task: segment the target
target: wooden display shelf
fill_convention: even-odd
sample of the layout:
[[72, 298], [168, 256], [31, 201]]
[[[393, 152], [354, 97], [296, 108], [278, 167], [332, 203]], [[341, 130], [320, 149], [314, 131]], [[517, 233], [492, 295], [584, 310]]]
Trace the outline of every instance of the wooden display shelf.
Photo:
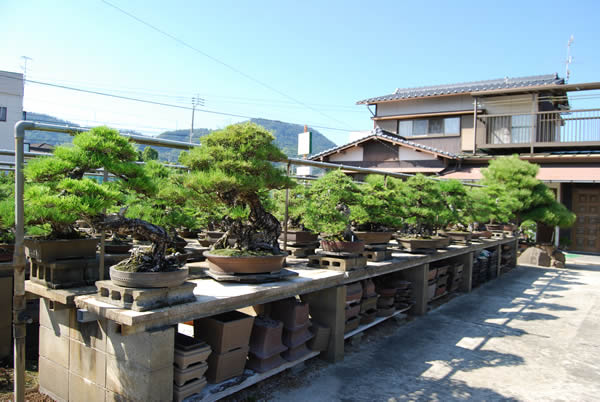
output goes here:
[[240, 391], [268, 378], [295, 366], [320, 354], [318, 351], [314, 351], [297, 360], [291, 362], [287, 362], [276, 368], [263, 373], [256, 373], [246, 376], [244, 375], [230, 379], [218, 384], [209, 384], [198, 394], [197, 394], [185, 399], [189, 401], [210, 402], [219, 400]]
[[[393, 317], [395, 317], [409, 310], [412, 306], [408, 307], [408, 308], [396, 311], [392, 314], [386, 317], [378, 317], [372, 322], [368, 324], [361, 325], [357, 328], [349, 332], [344, 335], [344, 339], [347, 339], [372, 327], [376, 325]], [[408, 316], [405, 313], [404, 316]]]

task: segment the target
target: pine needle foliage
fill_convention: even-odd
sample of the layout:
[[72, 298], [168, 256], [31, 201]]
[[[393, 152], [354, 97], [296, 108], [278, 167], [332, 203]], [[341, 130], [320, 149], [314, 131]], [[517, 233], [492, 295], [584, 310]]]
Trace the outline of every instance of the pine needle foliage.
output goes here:
[[313, 182], [308, 191], [308, 202], [304, 214], [304, 225], [309, 229], [315, 232], [320, 233], [324, 240], [339, 240], [352, 241], [351, 220], [350, 221], [351, 210], [359, 204], [359, 187], [353, 182], [351, 178], [339, 170], [334, 170], [326, 174], [317, 180]]
[[444, 207], [439, 211], [438, 218], [438, 227], [441, 228], [452, 226], [465, 230], [469, 223], [470, 213], [472, 201], [463, 183], [457, 180], [445, 180], [438, 182], [439, 190]]
[[13, 243], [15, 237], [14, 232], [15, 220], [14, 189], [14, 174], [10, 174], [4, 175], [0, 173], [0, 243]]
[[356, 230], [373, 231], [388, 231], [400, 227], [402, 223], [403, 210], [399, 200], [398, 194], [402, 185], [402, 181], [388, 177], [386, 185], [386, 179], [380, 175], [369, 175], [365, 178], [365, 182], [359, 185], [358, 204], [351, 208], [351, 217], [352, 223]]
[[296, 184], [285, 175], [284, 171], [272, 163], [287, 160], [286, 155], [276, 146], [274, 136], [264, 128], [253, 123], [243, 123], [229, 126], [222, 130], [213, 132], [201, 138], [201, 146], [181, 155], [180, 161], [192, 171], [186, 177], [184, 185], [200, 197], [199, 208], [204, 210], [207, 206], [220, 205], [226, 208], [224, 220], [228, 232], [212, 247], [217, 248], [227, 248], [227, 239], [231, 237], [236, 239], [235, 249], [256, 251], [260, 250], [269, 251], [277, 255], [280, 251], [277, 239], [282, 229], [278, 220], [266, 210], [264, 203], [265, 191], [292, 187]]
[[425, 237], [433, 234], [438, 223], [438, 217], [445, 206], [441, 198], [440, 189], [437, 182], [426, 177], [421, 174], [418, 174], [406, 180], [400, 191], [400, 201], [405, 211], [405, 223], [409, 226], [409, 231], [414, 233], [420, 237]]

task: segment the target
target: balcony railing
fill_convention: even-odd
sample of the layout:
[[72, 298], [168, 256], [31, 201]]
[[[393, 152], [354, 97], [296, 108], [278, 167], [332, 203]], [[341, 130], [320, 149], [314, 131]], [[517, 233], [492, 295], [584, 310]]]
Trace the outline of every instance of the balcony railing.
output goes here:
[[548, 146], [575, 145], [585, 143], [600, 143], [600, 109], [586, 109], [584, 110], [563, 110], [549, 111], [526, 114], [513, 114], [479, 115], [477, 119], [485, 125], [485, 146], [497, 148], [527, 146]]

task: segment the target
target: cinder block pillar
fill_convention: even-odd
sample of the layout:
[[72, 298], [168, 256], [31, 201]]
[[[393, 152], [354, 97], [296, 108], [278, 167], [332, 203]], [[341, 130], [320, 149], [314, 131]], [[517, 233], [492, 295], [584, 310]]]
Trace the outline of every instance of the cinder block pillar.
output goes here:
[[345, 309], [346, 295], [346, 286], [339, 286], [300, 296], [302, 300], [308, 303], [311, 317], [320, 324], [329, 327], [331, 331], [328, 348], [322, 355], [328, 362], [335, 362], [343, 360], [344, 352]]
[[424, 264], [403, 271], [403, 275], [407, 280], [412, 282], [414, 299], [415, 299], [415, 304], [410, 311], [411, 314], [416, 315], [423, 315], [427, 312], [428, 296], [428, 284], [427, 275], [428, 277], [429, 264]]
[[462, 284], [461, 282], [460, 290], [464, 292], [469, 292], [472, 290], [472, 286], [473, 266], [474, 252], [470, 252], [465, 254], [460, 257], [462, 263], [464, 264], [463, 271]]

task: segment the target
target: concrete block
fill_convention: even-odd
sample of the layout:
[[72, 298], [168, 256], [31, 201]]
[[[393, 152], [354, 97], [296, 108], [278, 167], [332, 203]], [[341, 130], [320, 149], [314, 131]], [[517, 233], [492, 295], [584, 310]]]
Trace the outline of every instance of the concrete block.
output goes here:
[[41, 393], [48, 393], [54, 400], [65, 401], [69, 400], [69, 374], [67, 369], [41, 356], [39, 358], [39, 377], [38, 379]]
[[170, 367], [172, 372], [172, 367], [174, 359], [174, 337], [175, 331], [173, 327], [149, 331], [142, 332], [125, 336], [118, 332], [118, 326], [112, 321], [105, 322], [106, 344], [106, 353], [114, 356], [120, 360], [127, 360], [133, 364], [146, 369], [153, 370], [159, 369], [165, 367]]
[[84, 323], [77, 322], [77, 310], [72, 308], [69, 312], [70, 330], [69, 334], [70, 338], [82, 343], [89, 347], [97, 349], [101, 351], [106, 351], [106, 335], [104, 331], [105, 325], [101, 325], [102, 320]]
[[12, 326], [7, 326], [0, 329], [0, 359], [1, 359], [10, 355], [12, 350]]
[[69, 343], [69, 338], [65, 336], [57, 336], [53, 330], [40, 326], [39, 329], [39, 354], [44, 357], [65, 368], [68, 368], [69, 362], [69, 352], [70, 348]]
[[40, 300], [39, 311], [39, 318], [40, 326], [44, 327], [53, 331], [56, 336], [61, 336], [69, 337], [69, 313], [71, 309], [63, 309], [52, 311], [50, 309], [49, 300], [41, 298]]
[[90, 381], [71, 372], [69, 375], [69, 402], [103, 402], [105, 398], [105, 389]]
[[173, 396], [173, 365], [155, 370], [148, 370], [135, 365], [128, 361], [120, 360], [113, 356], [107, 354], [106, 386], [107, 390], [116, 393], [125, 400], [132, 401], [164, 401], [171, 400]]
[[105, 386], [106, 358], [105, 353], [89, 347], [84, 344], [71, 339], [70, 341], [69, 370], [73, 373], [94, 383], [103, 387]]
[[0, 277], [0, 327], [4, 327], [12, 325], [12, 314], [13, 280], [11, 277]]

